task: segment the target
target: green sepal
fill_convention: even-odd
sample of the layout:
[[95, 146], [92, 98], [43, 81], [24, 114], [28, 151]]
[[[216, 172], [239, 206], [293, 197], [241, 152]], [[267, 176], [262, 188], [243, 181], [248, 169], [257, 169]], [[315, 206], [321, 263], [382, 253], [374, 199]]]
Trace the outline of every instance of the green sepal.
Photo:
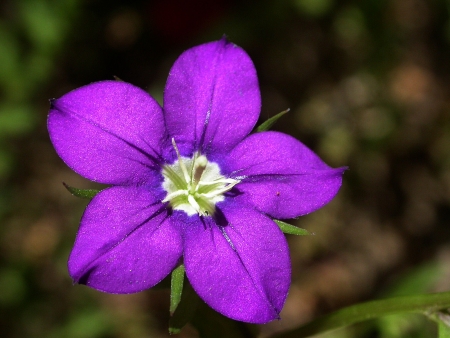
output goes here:
[[169, 322], [169, 334], [178, 334], [185, 325], [192, 320], [196, 311], [197, 307], [199, 303], [199, 297], [193, 289], [188, 280], [186, 279], [183, 286], [183, 290], [181, 295], [181, 299], [176, 309], [171, 316]]
[[93, 189], [80, 189], [72, 187], [63, 182], [64, 187], [74, 196], [86, 199], [91, 199], [101, 190]]
[[268, 119], [260, 125], [257, 127], [256, 132], [260, 132], [269, 130], [274, 124], [277, 120], [290, 111], [289, 107], [287, 110], [283, 111], [272, 117]]
[[274, 219], [274, 221], [279, 227], [282, 232], [286, 234], [290, 234], [302, 236], [309, 235], [314, 235], [314, 233], [310, 233], [310, 232], [306, 230], [292, 225], [279, 220]]
[[171, 277], [171, 281], [170, 304], [170, 313], [172, 316], [178, 306], [181, 299], [183, 288], [185, 269], [183, 263], [176, 268], [172, 271]]

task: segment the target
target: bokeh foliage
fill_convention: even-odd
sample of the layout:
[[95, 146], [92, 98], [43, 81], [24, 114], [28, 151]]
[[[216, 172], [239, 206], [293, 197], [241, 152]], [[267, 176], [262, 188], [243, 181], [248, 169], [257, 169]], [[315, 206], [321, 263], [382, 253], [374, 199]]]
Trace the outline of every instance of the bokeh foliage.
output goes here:
[[[295, 225], [313, 232], [315, 236], [289, 237], [293, 269], [293, 284], [281, 320], [261, 327], [233, 323], [226, 332], [268, 333], [297, 326], [319, 315], [355, 302], [384, 296], [450, 290], [450, 94], [450, 2], [443, 0], [343, 0], [217, 0], [114, 1], [50, 0], [4, 0], [0, 5], [0, 334], [5, 337], [150, 337], [168, 336], [169, 290], [153, 290], [134, 295], [107, 295], [79, 286], [72, 286], [65, 265], [85, 202], [70, 195], [61, 182], [80, 188], [99, 188], [70, 171], [55, 154], [46, 133], [48, 99], [90, 82], [117, 77], [146, 89], [160, 101], [170, 65], [182, 51], [196, 44], [220, 38], [224, 34], [247, 51], [254, 61], [259, 75], [263, 101], [261, 122], [290, 107], [290, 111], [273, 127], [295, 136], [317, 152], [332, 166], [348, 165], [343, 188], [336, 199], [320, 211], [294, 221]], [[331, 333], [325, 337], [431, 337], [435, 326], [414, 317], [394, 316]], [[200, 320], [207, 310], [201, 306], [193, 322], [203, 333], [215, 328], [221, 330], [230, 322], [216, 314], [210, 325]], [[198, 337], [198, 331], [191, 325], [181, 331], [181, 337]]]

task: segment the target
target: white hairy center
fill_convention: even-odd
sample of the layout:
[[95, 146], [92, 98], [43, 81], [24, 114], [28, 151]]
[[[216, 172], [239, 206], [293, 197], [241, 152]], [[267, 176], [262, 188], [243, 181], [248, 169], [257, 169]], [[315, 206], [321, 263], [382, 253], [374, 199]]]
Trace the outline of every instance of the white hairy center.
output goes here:
[[225, 177], [220, 173], [220, 168], [215, 162], [208, 162], [207, 157], [196, 152], [192, 158], [182, 157], [180, 154], [174, 139], [172, 139], [172, 143], [178, 158], [173, 164], [163, 166], [162, 172], [164, 180], [162, 185], [167, 194], [162, 202], [169, 202], [171, 207], [175, 210], [181, 210], [190, 216], [197, 214], [204, 216], [213, 215], [215, 211], [215, 204], [225, 199], [224, 194], [230, 190], [241, 181]]

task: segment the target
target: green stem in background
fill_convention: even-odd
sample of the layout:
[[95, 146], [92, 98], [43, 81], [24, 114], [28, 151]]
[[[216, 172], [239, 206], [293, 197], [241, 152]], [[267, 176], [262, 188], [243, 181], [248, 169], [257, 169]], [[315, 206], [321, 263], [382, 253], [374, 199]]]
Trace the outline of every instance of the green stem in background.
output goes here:
[[450, 337], [447, 325], [442, 317], [445, 316], [441, 311], [450, 307], [450, 292], [444, 292], [442, 293], [397, 297], [380, 300], [371, 301], [351, 306], [341, 309], [310, 322], [296, 329], [273, 336], [271, 338], [296, 338], [307, 337], [347, 326], [364, 321], [388, 315], [406, 313], [416, 313], [425, 315], [430, 318], [438, 321], [439, 327], [439, 338]]

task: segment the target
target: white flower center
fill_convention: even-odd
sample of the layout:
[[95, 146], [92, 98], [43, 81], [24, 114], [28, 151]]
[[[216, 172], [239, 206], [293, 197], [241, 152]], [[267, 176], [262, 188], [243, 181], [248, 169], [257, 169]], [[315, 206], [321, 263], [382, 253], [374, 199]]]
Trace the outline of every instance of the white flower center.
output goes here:
[[171, 206], [174, 210], [181, 210], [190, 216], [196, 214], [203, 216], [213, 215], [215, 211], [215, 204], [225, 199], [224, 194], [241, 181], [235, 179], [227, 178], [221, 175], [220, 168], [215, 162], [208, 162], [207, 157], [196, 152], [192, 158], [182, 157], [173, 138], [172, 143], [177, 154], [178, 158], [172, 165], [164, 165], [162, 172], [164, 180], [162, 185], [167, 194], [162, 202], [169, 202]]

